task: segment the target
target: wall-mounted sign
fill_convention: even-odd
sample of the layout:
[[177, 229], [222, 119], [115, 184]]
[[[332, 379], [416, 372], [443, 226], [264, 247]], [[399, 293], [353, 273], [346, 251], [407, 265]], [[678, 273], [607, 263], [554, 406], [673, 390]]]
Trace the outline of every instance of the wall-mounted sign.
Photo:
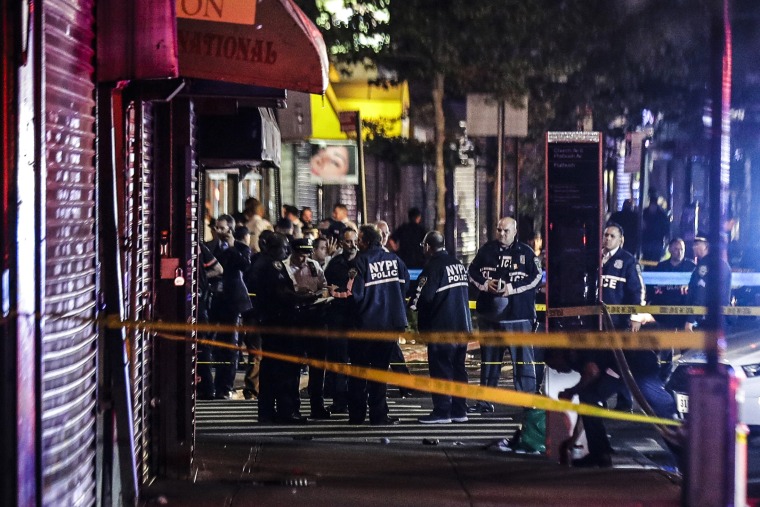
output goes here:
[[193, 19], [211, 22], [228, 23], [248, 25], [253, 25], [255, 22], [256, 8], [257, 0], [176, 0], [176, 14], [178, 18]]

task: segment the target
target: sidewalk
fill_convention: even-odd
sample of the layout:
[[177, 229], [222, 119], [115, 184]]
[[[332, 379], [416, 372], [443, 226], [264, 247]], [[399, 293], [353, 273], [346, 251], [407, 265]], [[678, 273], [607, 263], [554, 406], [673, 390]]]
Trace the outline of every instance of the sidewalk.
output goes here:
[[449, 445], [384, 445], [378, 441], [359, 444], [292, 440], [241, 443], [198, 442], [195, 481], [159, 480], [145, 491], [140, 505], [211, 506], [365, 506], [370, 507], [405, 506], [426, 507], [518, 505], [606, 506], [678, 506], [680, 499], [679, 480], [657, 470], [633, 469], [571, 469], [548, 462], [544, 457], [486, 451], [478, 448]]

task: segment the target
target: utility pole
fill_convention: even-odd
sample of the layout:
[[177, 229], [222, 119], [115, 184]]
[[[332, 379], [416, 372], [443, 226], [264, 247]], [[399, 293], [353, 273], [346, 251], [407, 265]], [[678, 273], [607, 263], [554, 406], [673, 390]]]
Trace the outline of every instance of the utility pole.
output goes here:
[[704, 347], [707, 358], [707, 366], [704, 372], [693, 372], [689, 383], [689, 401], [690, 409], [685, 477], [682, 500], [683, 505], [716, 506], [746, 506], [746, 451], [743, 459], [737, 459], [737, 441], [740, 433], [744, 433], [746, 443], [746, 427], [738, 425], [737, 392], [740, 388], [739, 379], [719, 361], [725, 343], [721, 289], [721, 278], [726, 275], [719, 266], [726, 251], [726, 243], [721, 234], [727, 199], [730, 163], [730, 119], [732, 64], [732, 49], [730, 0], [713, 0], [711, 19], [711, 63], [710, 84], [712, 101], [711, 158], [709, 181], [710, 229], [709, 239], [711, 260], [708, 266], [708, 313], [705, 327], [706, 335]]

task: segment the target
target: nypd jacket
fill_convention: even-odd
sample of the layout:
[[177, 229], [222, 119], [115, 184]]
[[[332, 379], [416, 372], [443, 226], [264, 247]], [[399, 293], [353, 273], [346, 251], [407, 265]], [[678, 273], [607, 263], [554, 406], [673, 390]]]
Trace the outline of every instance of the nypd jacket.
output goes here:
[[295, 290], [293, 283], [282, 261], [275, 259], [264, 253], [257, 261], [255, 278], [251, 281], [256, 295], [258, 319], [262, 325], [285, 326], [297, 324], [294, 319], [298, 312], [298, 306], [313, 302], [317, 296], [305, 294], [298, 294]]
[[416, 293], [410, 300], [410, 309], [418, 311], [418, 327], [420, 331], [442, 330], [471, 332], [472, 326], [468, 296], [468, 277], [466, 268], [454, 257], [444, 251], [435, 252], [428, 261], [419, 277]]
[[359, 253], [356, 259], [356, 272], [349, 274], [350, 278], [346, 292], [333, 292], [336, 298], [352, 297], [358, 308], [358, 324], [360, 329], [383, 330], [403, 330], [407, 325], [405, 301], [405, 294], [406, 288], [409, 284], [409, 273], [404, 263], [397, 255], [383, 250], [381, 246], [376, 245], [363, 252]]
[[357, 315], [358, 311], [354, 299], [348, 296], [348, 285], [352, 277], [355, 277], [357, 273], [355, 262], [356, 258], [349, 260], [343, 255], [338, 255], [331, 258], [325, 268], [324, 274], [328, 284], [336, 286], [337, 296], [331, 304], [330, 310], [327, 315], [327, 325], [334, 329], [348, 329], [356, 327], [357, 323]]
[[[616, 252], [602, 265], [602, 283], [601, 298], [602, 302], [608, 305], [645, 305], [645, 286], [642, 279], [640, 267], [633, 255], [619, 247]], [[617, 330], [627, 328], [629, 317], [624, 315], [614, 315], [613, 322]]]
[[[516, 320], [527, 319], [535, 322], [535, 292], [541, 281], [542, 276], [540, 261], [528, 245], [515, 241], [509, 246], [504, 246], [496, 239], [482, 246], [468, 269], [469, 279], [479, 291], [476, 309], [480, 315], [488, 315], [491, 320]], [[487, 283], [489, 279], [505, 281], [505, 288], [503, 294], [493, 294], [488, 292]], [[495, 310], [499, 315], [494, 318]]]

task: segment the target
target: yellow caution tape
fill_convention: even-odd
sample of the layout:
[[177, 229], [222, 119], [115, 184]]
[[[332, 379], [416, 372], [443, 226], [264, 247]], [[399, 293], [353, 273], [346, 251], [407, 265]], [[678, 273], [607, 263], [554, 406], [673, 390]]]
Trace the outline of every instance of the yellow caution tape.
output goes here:
[[[508, 389], [474, 385], [408, 374], [403, 374], [341, 363], [335, 363], [314, 359], [256, 350], [256, 355], [293, 363], [304, 364], [321, 369], [380, 383], [390, 384], [411, 389], [464, 398], [487, 401], [492, 403], [561, 412], [573, 411], [583, 415], [627, 421], [676, 426], [680, 426], [680, 421], [604, 409], [598, 406], [562, 400], [555, 400], [542, 395], [526, 393]], [[245, 351], [244, 347], [198, 339], [198, 343]], [[185, 337], [160, 334], [158, 336], [177, 341], [186, 341]]]
[[616, 348], [626, 350], [676, 348], [702, 348], [708, 335], [704, 332], [687, 333], [683, 332], [625, 332], [517, 333], [500, 331], [452, 332], [427, 332], [421, 333], [349, 330], [343, 331], [320, 328], [313, 329], [212, 324], [198, 324], [134, 321], [121, 321], [117, 318], [109, 318], [107, 327], [123, 327], [158, 332], [219, 332], [223, 333], [246, 332], [309, 338], [349, 339], [360, 340], [396, 341], [400, 338], [427, 343], [450, 343], [467, 344], [475, 341], [482, 345], [495, 346], [523, 346], [534, 345], [539, 347], [596, 349], [603, 348]]
[[[647, 313], [653, 315], [681, 315], [685, 316], [696, 315], [707, 315], [707, 308], [703, 306], [675, 306], [653, 305], [607, 305], [607, 309], [610, 314], [615, 314], [630, 315], [640, 313]], [[578, 316], [597, 315], [602, 313], [601, 306], [583, 306], [576, 307], [551, 308], [547, 310], [548, 317], [553, 318]], [[723, 315], [744, 316], [760, 316], [760, 307], [742, 307], [726, 306], [722, 308]]]

